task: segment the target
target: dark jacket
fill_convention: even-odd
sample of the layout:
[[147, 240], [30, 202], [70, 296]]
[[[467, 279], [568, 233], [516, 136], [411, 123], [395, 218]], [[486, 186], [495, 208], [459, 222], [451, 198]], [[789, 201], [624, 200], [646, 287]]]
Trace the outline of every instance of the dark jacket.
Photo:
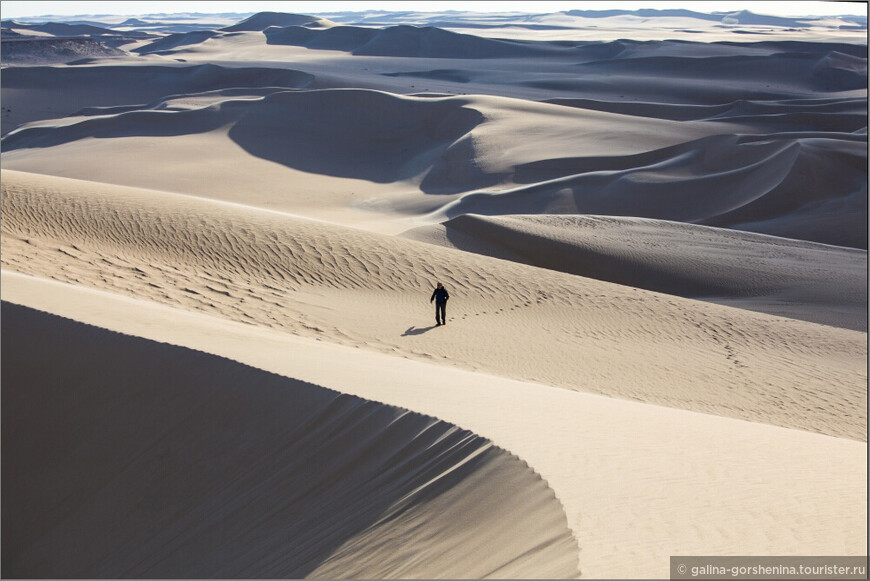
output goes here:
[[436, 288], [433, 293], [430, 299], [430, 303], [433, 299], [438, 303], [445, 303], [449, 298], [449, 294], [445, 288]]

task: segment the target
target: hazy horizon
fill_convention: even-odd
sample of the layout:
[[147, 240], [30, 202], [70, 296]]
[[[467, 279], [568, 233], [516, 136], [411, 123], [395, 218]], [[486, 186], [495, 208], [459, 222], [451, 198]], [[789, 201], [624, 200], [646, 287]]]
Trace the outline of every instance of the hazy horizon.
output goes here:
[[542, 13], [572, 10], [632, 10], [647, 9], [666, 10], [681, 9], [704, 13], [732, 12], [746, 10], [759, 14], [790, 17], [814, 17], [852, 15], [866, 15], [866, 2], [754, 2], [750, 1], [720, 2], [677, 1], [627, 2], [597, 1], [590, 2], [540, 1], [533, 4], [535, 10], [528, 10], [529, 3], [516, 1], [490, 2], [420, 1], [400, 2], [393, 0], [374, 1], [365, 3], [341, 1], [266, 1], [244, 2], [225, 1], [209, 2], [57, 2], [35, 2], [14, 0], [0, 3], [0, 13], [3, 19], [57, 16], [83, 16], [134, 15], [196, 13], [204, 14], [235, 13], [243, 14], [265, 11], [314, 14], [319, 13], [388, 11], [399, 12], [441, 12], [445, 11]]

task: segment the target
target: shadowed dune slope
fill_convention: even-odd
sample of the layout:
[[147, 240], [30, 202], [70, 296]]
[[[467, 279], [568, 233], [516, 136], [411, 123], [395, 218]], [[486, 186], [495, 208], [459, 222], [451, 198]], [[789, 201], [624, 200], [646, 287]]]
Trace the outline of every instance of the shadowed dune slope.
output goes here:
[[202, 30], [183, 33], [171, 34], [153, 41], [147, 44], [132, 49], [132, 52], [142, 55], [162, 52], [167, 51], [181, 47], [199, 44], [207, 40], [218, 37], [220, 33], [216, 31], [208, 30]]
[[[522, 50], [540, 52], [526, 59], [519, 53], [503, 64], [496, 62], [485, 68], [471, 60], [450, 62], [450, 66], [462, 69], [463, 75], [481, 83], [473, 88], [486, 87], [483, 92], [500, 91], [505, 94], [518, 88], [540, 91], [538, 100], [567, 99], [602, 101], [612, 106], [628, 109], [648, 103], [697, 107], [713, 107], [748, 101], [773, 102], [795, 100], [866, 99], [867, 75], [866, 46], [809, 42], [751, 43], [699, 43], [680, 41], [644, 41], [618, 40], [609, 42], [528, 42]], [[332, 31], [275, 31], [277, 44], [282, 34], [287, 44], [349, 51], [355, 46], [374, 39], [378, 31], [360, 28], [351, 36], [351, 26], [346, 28], [344, 43], [329, 44], [328, 37], [339, 33]], [[411, 72], [398, 61], [395, 72]], [[464, 92], [469, 89], [455, 87]]]
[[[511, 181], [516, 167], [540, 161], [553, 154], [553, 146], [565, 154], [588, 155], [596, 151], [600, 138], [612, 138], [614, 154], [634, 154], [705, 136], [721, 130], [720, 124], [628, 119], [624, 116], [499, 97], [412, 97], [361, 89], [323, 89], [277, 92], [260, 99], [214, 103], [210, 107], [183, 111], [142, 110], [75, 121], [67, 124], [24, 127], [4, 137], [4, 166], [28, 170], [37, 163], [40, 172], [52, 172], [52, 153], [59, 152], [59, 172], [75, 171], [92, 176], [90, 156], [79, 164], [70, 164], [62, 146], [93, 137], [114, 138], [191, 135], [226, 126], [228, 137], [250, 155], [319, 176], [362, 179], [382, 184], [414, 179], [409, 187], [427, 194], [454, 194]], [[503, 140], [513, 133], [527, 132], [538, 137], [504, 149]], [[184, 164], [186, 176], [193, 165], [210, 163], [208, 155], [195, 156]], [[146, 150], [130, 159], [138, 165], [154, 152], [152, 145], [142, 142]], [[112, 148], [110, 141], [96, 141], [89, 144], [90, 153], [103, 146]], [[132, 169], [119, 173], [118, 180], [137, 173]], [[425, 201], [429, 207], [443, 203], [436, 200]], [[248, 161], [236, 151], [240, 165]], [[125, 151], [135, 146], [135, 142], [126, 142]]]
[[[119, 56], [126, 55], [123, 51], [106, 45], [102, 40], [91, 38], [52, 38], [39, 37], [10, 40], [4, 39], [2, 43], [2, 57], [4, 65], [41, 65], [63, 63], [75, 63], [84, 59]], [[9, 69], [5, 68], [4, 77]]]
[[[668, 77], [703, 79], [709, 81], [721, 81], [728, 80], [756, 87], [760, 90], [764, 87], [779, 91], [788, 88], [796, 91], [835, 92], [866, 89], [867, 77], [867, 60], [859, 51], [857, 56], [834, 50], [826, 51], [807, 43], [796, 50], [778, 52], [770, 55], [693, 57], [681, 56], [660, 56], [654, 55], [635, 58], [626, 58], [623, 52], [617, 59], [577, 64], [581, 76], [595, 73], [596, 69], [603, 68], [609, 73], [618, 76], [655, 76], [661, 80]], [[845, 45], [840, 50], [852, 52], [856, 47]]]
[[[69, 67], [14, 67], [3, 70], [3, 102], [13, 111], [14, 121], [4, 125], [4, 133], [23, 123], [75, 114], [80, 109], [91, 107], [141, 106], [166, 96], [242, 87], [271, 87], [300, 88], [308, 85], [313, 79], [312, 75], [295, 70], [259, 67], [226, 67], [210, 64], [189, 66], [91, 66]], [[58, 98], [58, 87], [62, 87], [63, 99]]]
[[231, 139], [254, 156], [307, 172], [386, 183], [407, 179], [426, 173], [442, 159], [456, 155], [457, 145], [469, 141], [468, 133], [484, 121], [484, 115], [467, 100], [458, 98], [430, 99], [397, 96], [377, 91], [341, 89], [337, 90], [286, 92], [265, 97], [261, 105], [248, 106], [244, 116], [227, 133]]
[[[866, 436], [866, 334], [694, 301], [404, 239], [291, 217], [285, 214], [191, 197], [4, 170], [2, 182], [2, 268], [100, 289], [310, 337], [423, 360], [439, 361], [561, 387], [864, 440]], [[434, 281], [442, 281], [451, 291], [450, 325], [434, 330], [428, 301]], [[619, 351], [621, 364], [614, 366], [614, 350]]]
[[[266, 200], [269, 207], [294, 208], [291, 197], [311, 186], [334, 193], [327, 203], [356, 188], [335, 178], [365, 181], [356, 185], [395, 184], [389, 192], [370, 189], [359, 199], [342, 198], [345, 207], [375, 198], [387, 211], [395, 214], [439, 212], [435, 217], [451, 218], [464, 214], [591, 214], [640, 217], [694, 223], [863, 249], [867, 247], [867, 157], [866, 114], [856, 97], [775, 100], [766, 102], [747, 99], [690, 107], [678, 114], [673, 105], [648, 101], [632, 104], [590, 99], [567, 102], [575, 108], [497, 96], [412, 97], [365, 89], [276, 90], [257, 100], [266, 87], [306, 87], [314, 77], [295, 70], [206, 67], [120, 67], [117, 74], [134, 89], [153, 76], [152, 96], [248, 87], [252, 94], [224, 102], [214, 93], [208, 102], [173, 111], [163, 99], [131, 109], [94, 109], [134, 102], [130, 94], [96, 95], [114, 68], [59, 69], [58, 74], [70, 79], [70, 103], [89, 98], [87, 113], [102, 113], [99, 119], [70, 118], [19, 129], [3, 137], [3, 167], [248, 202], [238, 183], [247, 167], [246, 183], [258, 193], [274, 190], [282, 172], [289, 168], [279, 199]], [[33, 67], [13, 74], [11, 85], [38, 100], [49, 97], [27, 89], [28, 83], [45, 82], [45, 71]], [[164, 168], [160, 173], [139, 171], [147, 160]], [[432, 74], [457, 78], [461, 69], [443, 69]], [[215, 183], [190, 178], [197, 171], [205, 172]], [[114, 165], [99, 164], [102, 153], [113, 155]], [[247, 164], [263, 160], [277, 164], [274, 168]], [[208, 132], [208, 137], [187, 143], [183, 139]], [[91, 79], [90, 96], [82, 92], [85, 79]], [[142, 138], [174, 136], [160, 143]], [[216, 151], [227, 162], [215, 163]], [[112, 140], [125, 139], [119, 149]]]
[[[66, 37], [81, 36], [86, 37], [119, 36], [117, 31], [102, 27], [86, 24], [75, 24], [60, 22], [48, 22], [40, 24], [29, 24], [6, 21], [4, 21], [4, 30], [7, 26], [22, 30], [39, 32], [57, 37]], [[137, 36], [145, 36], [141, 32]]]
[[472, 433], [433, 418], [335, 392], [196, 351], [111, 332], [3, 302], [3, 577], [173, 577], [244, 578], [573, 577], [577, 575], [577, 551], [560, 504], [544, 481], [523, 462]]
[[[375, 91], [348, 89], [273, 93], [257, 100], [224, 101], [210, 107], [178, 111], [165, 111], [161, 102], [156, 110], [138, 110], [86, 119], [70, 125], [25, 128], [8, 135], [3, 142], [4, 151], [53, 147], [93, 137], [108, 138], [191, 135], [230, 126], [228, 137], [254, 156], [307, 172], [386, 183], [413, 177], [444, 165], [443, 156], [456, 157], [451, 148], [464, 136], [484, 120], [483, 115], [465, 100], [457, 98], [429, 99], [397, 96]], [[451, 181], [446, 175], [443, 180], [429, 180], [438, 183]]]
[[637, 155], [552, 159], [521, 165], [514, 174], [515, 181], [532, 184], [497, 193], [472, 192], [445, 206], [442, 213], [449, 218], [471, 213], [488, 215], [557, 213], [632, 216], [695, 223], [864, 249], [867, 245], [867, 160], [866, 135], [823, 133], [786, 133], [766, 135], [717, 135]]
[[403, 233], [404, 237], [434, 243], [550, 269], [665, 293], [711, 300], [723, 299], [735, 306], [832, 325], [866, 331], [867, 275], [867, 255], [865, 251], [709, 227], [650, 219], [597, 216], [520, 215], [491, 217], [463, 215], [439, 225], [422, 227]]
[[303, 46], [307, 48], [346, 51], [356, 55], [411, 58], [483, 59], [564, 54], [566, 50], [552, 43], [542, 42], [491, 39], [453, 32], [430, 26], [422, 27], [401, 25], [377, 29], [349, 26], [339, 26], [321, 30], [314, 30], [293, 26], [265, 30], [268, 44]]
[[[684, 121], [691, 120], [718, 120], [737, 121], [748, 124], [762, 132], [785, 131], [826, 131], [838, 133], [859, 133], [867, 128], [867, 100], [863, 98], [830, 98], [756, 101], [742, 100], [714, 105], [697, 105], [645, 102], [628, 102], [573, 98], [552, 98], [544, 102], [586, 109], [603, 111], [627, 115]], [[454, 75], [459, 76], [462, 71], [448, 71]]]

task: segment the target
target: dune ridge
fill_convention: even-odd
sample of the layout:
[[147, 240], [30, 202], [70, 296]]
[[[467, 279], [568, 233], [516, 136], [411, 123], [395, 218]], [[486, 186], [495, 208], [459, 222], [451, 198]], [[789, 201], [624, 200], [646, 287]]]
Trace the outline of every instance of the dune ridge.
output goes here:
[[[205, 66], [146, 68], [141, 71], [156, 76], [168, 92], [145, 104], [130, 105], [132, 98], [105, 98], [103, 107], [69, 108], [77, 116], [20, 127], [3, 137], [3, 161], [6, 168], [207, 196], [297, 212], [301, 208], [328, 205], [381, 216], [426, 215], [435, 222], [465, 214], [592, 214], [641, 217], [702, 224], [866, 250], [866, 114], [857, 97], [827, 92], [825, 97], [727, 100], [717, 92], [717, 104], [683, 106], [652, 100], [636, 104], [590, 99], [544, 103], [487, 95], [449, 96], [410, 96], [363, 88], [317, 88], [317, 77], [303, 71]], [[186, 162], [177, 172], [171, 163], [160, 173], [136, 171], [144, 158], [158, 164], [207, 143], [214, 156]], [[13, 77], [13, 86], [24, 86], [43, 77], [35, 67]], [[191, 168], [198, 165], [219, 179], [213, 185], [190, 179]], [[93, 79], [92, 72], [72, 78], [70, 105], [87, 96], [76, 89], [80, 80]], [[436, 75], [440, 82], [465, 73], [464, 69], [445, 69]], [[93, 162], [111, 150], [115, 163], [110, 167]], [[325, 194], [300, 204], [305, 189]], [[404, 73], [384, 73], [401, 80]], [[158, 143], [150, 139], [173, 136]]]
[[124, 52], [108, 45], [104, 42], [93, 38], [69, 38], [57, 39], [53, 37], [21, 40], [17, 39], [7, 39], [5, 33], [2, 43], [3, 63], [7, 65], [19, 63], [33, 64], [78, 63], [85, 59], [106, 57], [124, 56]]
[[401, 234], [406, 237], [573, 274], [685, 297], [700, 298], [744, 308], [862, 331], [866, 331], [866, 320], [862, 317], [867, 301], [867, 255], [864, 251], [723, 229], [650, 219], [595, 216], [526, 215], [489, 217], [466, 214], [438, 225], [417, 228]]
[[[312, 75], [297, 70], [261, 67], [228, 67], [207, 63], [194, 65], [86, 66], [61, 68], [49, 67], [14, 67], [3, 70], [4, 102], [16, 115], [12, 124], [4, 124], [2, 132], [7, 133], [17, 124], [27, 123], [53, 117], [73, 115], [81, 109], [96, 107], [143, 106], [170, 96], [243, 87], [258, 88], [274, 86], [296, 88], [307, 86], [314, 79]], [[63, 86], [65, 99], [59, 102], [55, 95], [40, 89], [47, 81], [51, 86], [56, 82]], [[102, 85], [106, 78], [113, 79], [111, 88], [107, 89]]]
[[151, 54], [170, 54], [172, 50], [181, 47], [199, 44], [207, 40], [219, 37], [221, 33], [209, 30], [201, 30], [172, 34], [155, 40], [144, 45], [133, 48], [132, 52], [142, 55]]
[[[241, 95], [225, 100], [210, 96], [157, 103], [157, 110], [125, 109], [96, 118], [67, 118], [63, 124], [40, 123], [20, 128], [4, 137], [3, 163], [7, 168], [194, 194], [295, 212], [326, 205], [376, 217], [378, 204], [385, 204], [389, 216], [433, 211], [470, 188], [492, 187], [510, 181], [513, 168], [526, 161], [539, 160], [543, 154], [541, 138], [506, 149], [500, 146], [507, 133], [548, 130], [566, 153], [591, 154], [599, 137], [621, 140], [618, 152], [631, 154], [719, 131], [720, 125], [687, 123], [681, 125], [649, 119], [633, 127], [623, 126], [609, 114], [593, 112], [578, 116], [567, 108], [498, 97], [404, 96], [365, 89], [314, 89], [270, 92], [267, 96]], [[179, 166], [171, 162], [190, 148], [208, 147], [210, 154]], [[191, 168], [200, 164], [216, 181], [208, 183], [191, 178]], [[138, 171], [145, 158], [164, 167], [160, 173]], [[104, 147], [112, 152], [113, 165], [95, 163]], [[640, 127], [650, 130], [641, 138], [629, 140]], [[78, 147], [83, 139], [89, 141], [86, 149]], [[151, 141], [171, 134], [172, 140]]]
[[465, 194], [441, 208], [440, 215], [449, 218], [471, 213], [491, 215], [525, 213], [592, 214], [641, 217], [723, 227], [828, 244], [867, 249], [866, 202], [866, 135], [819, 133], [789, 133], [765, 135], [717, 135], [633, 156], [555, 159], [521, 166], [514, 179], [532, 184], [494, 193], [484, 191]]
[[455, 576], [496, 577], [577, 577], [576, 544], [565, 524], [565, 515], [546, 483], [524, 463], [476, 435], [436, 419], [360, 399], [191, 350], [118, 334], [4, 302], [2, 308], [4, 344], [3, 436], [4, 478], [3, 576], [168, 577], [330, 577], [338, 572], [349, 577], [391, 578]]
[[[581, 548], [582, 574], [592, 578], [643, 578], [668, 576], [668, 562], [660, 554], [697, 554], [715, 549], [719, 554], [861, 554], [866, 544], [866, 514], [853, 509], [866, 501], [866, 443], [562, 389], [349, 347], [230, 320], [101, 290], [4, 271], [2, 277], [3, 300], [49, 312], [108, 329], [200, 350], [282, 375], [449, 421], [486, 437], [535, 467], [563, 503], [570, 527]], [[781, 482], [788, 482], [789, 494], [782, 494]], [[722, 508], [740, 506], [740, 513]], [[624, 556], [614, 561], [614, 551]]]
[[644, 103], [611, 101], [577, 98], [554, 98], [545, 101], [550, 103], [628, 115], [683, 121], [694, 120], [737, 120], [769, 129], [774, 121], [781, 123], [781, 127], [793, 131], [831, 131], [841, 133], [851, 132], [857, 133], [866, 128], [866, 100], [859, 98], [834, 98], [767, 100], [738, 100], [733, 102], [713, 105], [694, 105], [648, 102]]
[[[864, 440], [866, 334], [721, 307], [429, 245], [254, 209], [193, 198], [4, 170], [3, 189], [3, 268], [118, 292], [298, 334], [429, 360], [437, 360], [569, 388]], [[425, 327], [428, 292], [436, 279], [445, 282], [456, 296], [452, 319], [468, 329], [438, 335]], [[613, 346], [619, 345], [627, 364], [615, 367], [610, 364]], [[652, 324], [653, 320], [669, 321], [664, 327]], [[715, 386], [704, 379], [715, 374]]]
[[333, 24], [328, 20], [314, 16], [266, 11], [268, 12], [258, 12], [236, 24], [222, 28], [222, 30], [230, 32], [247, 31], [263, 31], [271, 27], [304, 26], [327, 26]]
[[[22, 577], [385, 578], [667, 578], [670, 555], [864, 555], [867, 541], [867, 29], [865, 16], [785, 19], [744, 12], [704, 14], [686, 10], [484, 14], [404, 12], [182, 14], [4, 20], [0, 194], [4, 389], [2, 395], [3, 514], [1, 574]], [[450, 291], [446, 324], [435, 324], [431, 296], [437, 281]]]
[[565, 53], [565, 49], [552, 44], [543, 42], [490, 39], [454, 32], [431, 26], [419, 27], [407, 25], [399, 25], [378, 29], [349, 26], [337, 26], [321, 30], [299, 27], [282, 27], [265, 30], [268, 44], [301, 46], [312, 49], [346, 51], [354, 55], [409, 58], [470, 59], [490, 59]]

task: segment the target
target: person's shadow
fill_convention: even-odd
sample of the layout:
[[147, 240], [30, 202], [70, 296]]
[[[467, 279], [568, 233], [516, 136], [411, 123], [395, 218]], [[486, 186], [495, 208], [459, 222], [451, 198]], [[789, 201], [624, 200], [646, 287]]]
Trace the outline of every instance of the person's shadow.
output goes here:
[[437, 327], [437, 325], [431, 325], [433, 326], [418, 328], [414, 326], [409, 327], [401, 336], [420, 335], [429, 331]]

